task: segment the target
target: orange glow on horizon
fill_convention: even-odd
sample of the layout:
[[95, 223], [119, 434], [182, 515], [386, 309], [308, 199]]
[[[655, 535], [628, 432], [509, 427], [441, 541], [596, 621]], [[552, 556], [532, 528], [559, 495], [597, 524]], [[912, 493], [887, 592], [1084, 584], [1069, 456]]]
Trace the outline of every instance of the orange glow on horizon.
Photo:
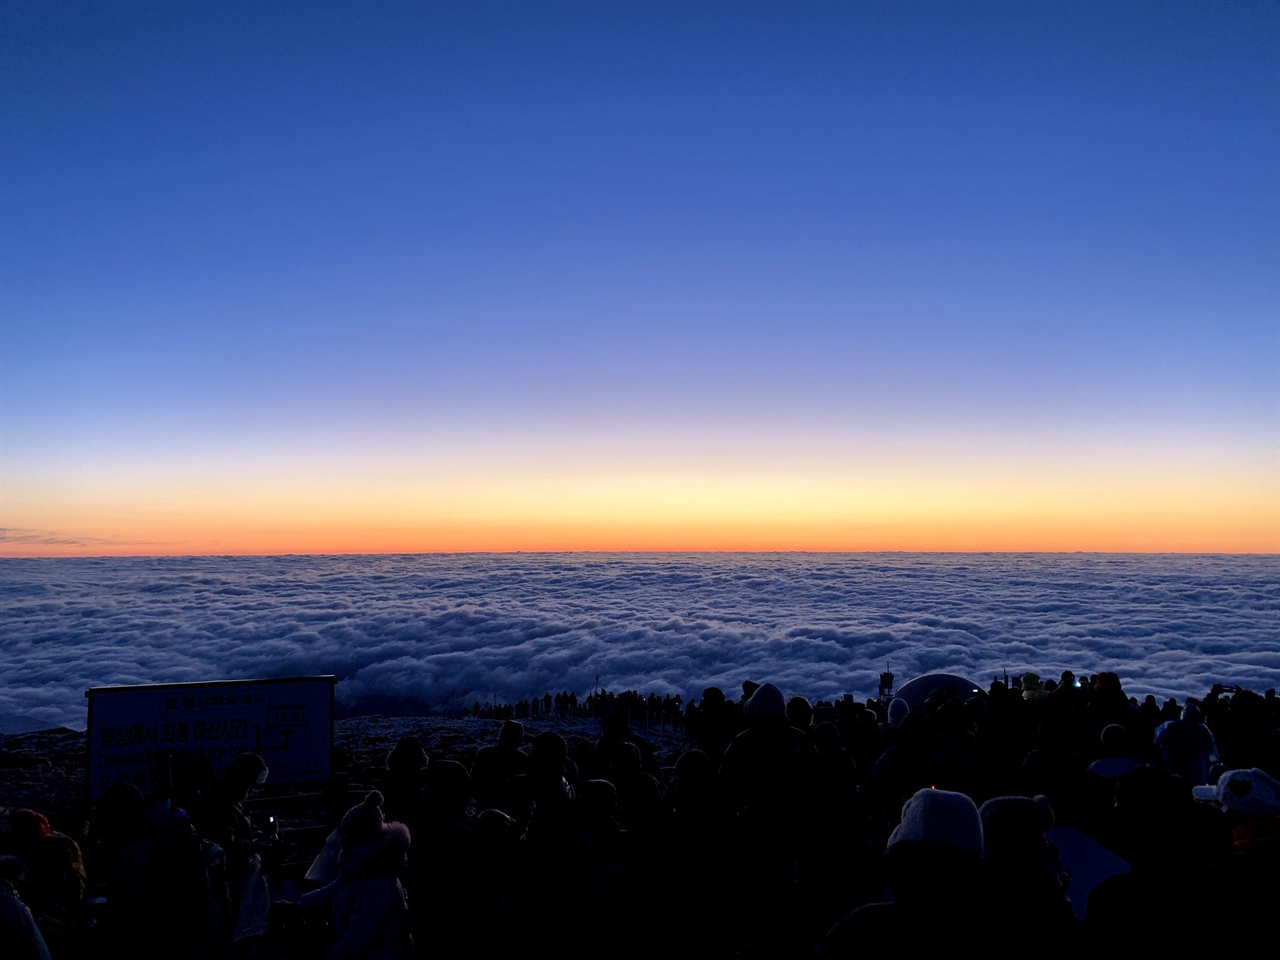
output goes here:
[[1280, 495], [1272, 476], [1260, 469], [1213, 473], [1194, 469], [1142, 471], [1084, 463], [1063, 470], [1035, 464], [920, 470], [834, 470], [828, 475], [732, 471], [618, 472], [588, 476], [529, 470], [513, 481], [509, 473], [425, 475], [391, 471], [337, 477], [322, 470], [154, 473], [145, 478], [99, 470], [91, 480], [49, 476], [8, 484], [0, 556], [367, 554], [459, 552], [786, 552], [997, 552], [1280, 553]]
[[1203, 518], [1200, 522], [1161, 523], [1158, 518], [1140, 517], [1124, 522], [1112, 517], [1061, 516], [1036, 520], [999, 518], [864, 521], [859, 523], [782, 523], [763, 520], [736, 522], [497, 522], [348, 526], [325, 522], [295, 523], [164, 525], [128, 544], [102, 537], [79, 543], [0, 542], [0, 557], [455, 553], [482, 552], [995, 552], [1232, 553], [1280, 553], [1280, 536], [1241, 517], [1225, 524], [1222, 517]]

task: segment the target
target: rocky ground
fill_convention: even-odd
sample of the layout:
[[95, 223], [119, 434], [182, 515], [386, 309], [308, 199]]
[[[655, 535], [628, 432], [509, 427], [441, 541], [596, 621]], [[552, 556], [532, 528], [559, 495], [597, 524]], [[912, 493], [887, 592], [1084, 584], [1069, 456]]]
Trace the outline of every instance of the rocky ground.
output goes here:
[[63, 815], [83, 804], [87, 759], [84, 733], [61, 728], [50, 730], [5, 736], [0, 754], [0, 809], [30, 808]]

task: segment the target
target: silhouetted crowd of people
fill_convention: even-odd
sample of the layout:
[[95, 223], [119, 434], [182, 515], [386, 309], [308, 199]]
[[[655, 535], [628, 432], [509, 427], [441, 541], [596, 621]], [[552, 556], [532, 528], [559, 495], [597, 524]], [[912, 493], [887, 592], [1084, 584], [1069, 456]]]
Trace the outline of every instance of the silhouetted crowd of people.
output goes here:
[[[871, 951], [992, 950], [991, 941], [1040, 952], [1179, 948], [1225, 936], [1274, 942], [1273, 912], [1280, 906], [1280, 710], [1275, 694], [1220, 687], [1185, 703], [1129, 699], [1112, 672], [1078, 679], [1069, 672], [1051, 682], [1030, 673], [974, 696], [943, 688], [916, 705], [895, 698], [813, 704], [770, 683], [744, 682], [740, 697], [712, 687], [678, 713], [688, 748], [666, 769], [634, 722], [640, 703], [667, 722], [665, 701], [636, 694], [531, 699], [466, 763], [434, 756], [414, 737], [396, 742], [359, 801], [340, 816], [303, 876], [281, 883], [283, 845], [271, 825], [250, 817], [245, 803], [270, 773], [260, 755], [243, 753], [218, 777], [185, 754], [158, 754], [146, 791], [125, 781], [112, 784], [85, 823], [54, 823], [34, 809], [6, 810], [0, 825], [0, 954], [7, 960], [118, 957], [408, 960], [433, 958], [687, 955], [700, 958], [850, 958]], [[600, 717], [598, 739], [570, 742], [554, 731], [527, 736], [521, 720], [538, 711]], [[1066, 829], [1074, 839], [1070, 860], [1061, 844]], [[1083, 889], [1071, 869], [1095, 875]]]
[[644, 695], [632, 689], [618, 693], [597, 688], [580, 700], [575, 692], [565, 690], [555, 694], [547, 692], [541, 697], [523, 698], [514, 703], [476, 700], [471, 706], [463, 709], [461, 716], [492, 720], [524, 720], [546, 718], [602, 719], [610, 714], [623, 712], [632, 724], [667, 726], [678, 731], [683, 723], [683, 698], [678, 694], [660, 696], [654, 692]]

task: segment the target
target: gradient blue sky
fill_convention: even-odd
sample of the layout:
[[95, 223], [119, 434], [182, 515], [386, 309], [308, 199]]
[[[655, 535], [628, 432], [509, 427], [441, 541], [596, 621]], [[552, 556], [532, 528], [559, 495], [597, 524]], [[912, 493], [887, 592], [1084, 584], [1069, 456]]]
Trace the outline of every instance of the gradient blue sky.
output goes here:
[[[257, 552], [546, 547], [1280, 550], [1280, 5], [1261, 3], [205, 4], [7, 3], [0, 7], [0, 527], [0, 552]], [[774, 532], [745, 542], [727, 534], [747, 516]]]

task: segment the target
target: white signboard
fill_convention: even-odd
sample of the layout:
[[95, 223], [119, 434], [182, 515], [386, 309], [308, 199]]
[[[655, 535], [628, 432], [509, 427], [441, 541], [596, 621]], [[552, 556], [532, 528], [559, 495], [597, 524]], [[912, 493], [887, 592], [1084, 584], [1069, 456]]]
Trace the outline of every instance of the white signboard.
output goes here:
[[333, 725], [333, 676], [89, 688], [88, 733], [88, 792], [91, 799], [99, 798], [110, 784], [120, 779], [132, 782], [146, 793], [149, 767], [154, 756], [162, 751], [193, 752], [205, 757], [219, 774], [236, 757], [249, 751], [262, 755], [270, 770], [270, 780], [277, 783], [318, 781], [329, 778]]

